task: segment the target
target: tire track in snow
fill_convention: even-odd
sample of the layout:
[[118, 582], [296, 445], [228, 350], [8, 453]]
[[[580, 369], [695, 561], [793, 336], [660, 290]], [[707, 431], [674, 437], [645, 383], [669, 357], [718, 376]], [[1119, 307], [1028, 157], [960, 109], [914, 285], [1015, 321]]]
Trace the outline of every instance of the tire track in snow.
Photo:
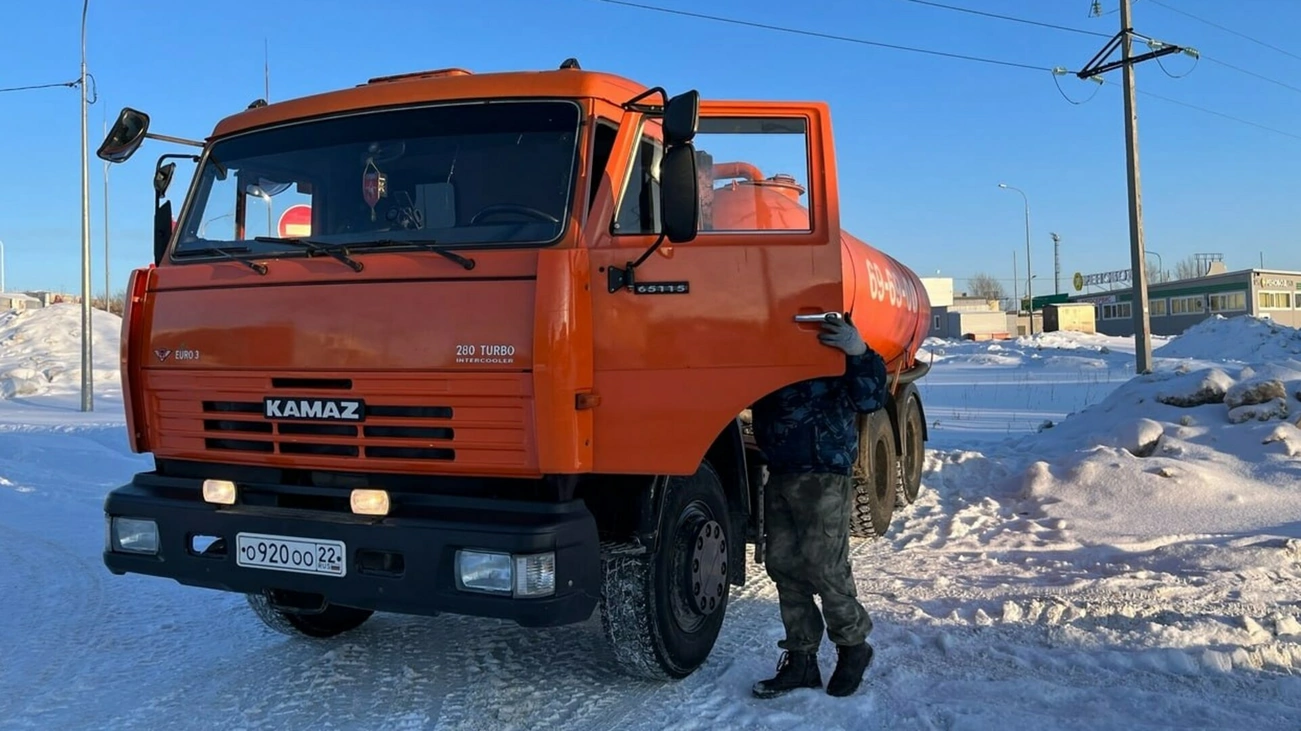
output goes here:
[[[106, 638], [107, 628], [103, 620], [104, 593], [100, 567], [65, 547], [34, 534], [0, 523], [0, 553], [11, 557], [0, 577], [0, 596], [6, 597], [7, 616], [24, 615], [41, 617], [40, 633], [42, 646], [58, 650], [36, 653], [6, 654], [0, 670], [0, 719], [22, 719], [33, 728], [43, 728], [42, 718], [47, 714], [56, 714], [81, 693], [93, 688], [93, 681], [76, 683], [68, 682], [79, 675], [78, 655], [64, 648], [99, 646]], [[3, 644], [11, 648], [26, 644], [26, 638], [7, 637]], [[29, 628], [9, 624], [11, 629], [0, 633], [1, 639], [10, 631], [17, 633]]]

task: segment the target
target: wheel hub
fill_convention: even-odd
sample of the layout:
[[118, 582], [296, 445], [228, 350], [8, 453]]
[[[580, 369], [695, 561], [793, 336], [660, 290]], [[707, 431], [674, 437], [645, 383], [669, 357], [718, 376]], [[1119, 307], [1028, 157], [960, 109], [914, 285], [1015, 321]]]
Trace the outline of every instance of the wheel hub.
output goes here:
[[721, 606], [727, 589], [727, 545], [722, 527], [717, 521], [707, 520], [697, 529], [692, 546], [688, 568], [688, 594], [694, 610], [705, 615], [711, 614]]

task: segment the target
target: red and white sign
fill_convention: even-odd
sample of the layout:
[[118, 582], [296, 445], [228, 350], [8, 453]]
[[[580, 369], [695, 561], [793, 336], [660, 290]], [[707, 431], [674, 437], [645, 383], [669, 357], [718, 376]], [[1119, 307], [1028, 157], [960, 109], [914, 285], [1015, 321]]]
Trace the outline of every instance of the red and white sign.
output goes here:
[[286, 238], [306, 237], [311, 235], [311, 206], [304, 204], [297, 204], [290, 207], [283, 212], [278, 221], [278, 236]]

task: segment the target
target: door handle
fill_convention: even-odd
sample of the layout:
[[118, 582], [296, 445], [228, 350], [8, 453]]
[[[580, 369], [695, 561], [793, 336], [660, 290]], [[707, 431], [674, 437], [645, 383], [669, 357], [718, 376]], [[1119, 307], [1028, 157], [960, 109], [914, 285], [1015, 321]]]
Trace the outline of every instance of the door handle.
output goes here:
[[800, 314], [794, 316], [795, 322], [804, 323], [814, 323], [831, 320], [839, 319], [843, 316], [838, 312], [825, 312], [814, 314]]

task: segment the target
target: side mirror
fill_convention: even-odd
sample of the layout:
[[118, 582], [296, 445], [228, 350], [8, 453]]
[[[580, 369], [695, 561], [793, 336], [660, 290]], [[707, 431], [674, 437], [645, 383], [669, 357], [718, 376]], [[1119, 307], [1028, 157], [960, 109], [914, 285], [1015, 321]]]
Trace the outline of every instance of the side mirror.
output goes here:
[[665, 146], [674, 146], [691, 142], [697, 133], [699, 118], [699, 108], [700, 96], [698, 91], [691, 90], [670, 98], [665, 105], [662, 123]]
[[95, 154], [100, 158], [111, 163], [124, 162], [132, 156], [146, 137], [150, 121], [147, 114], [125, 106]]
[[667, 148], [660, 163], [661, 229], [668, 241], [672, 243], [684, 243], [694, 240], [698, 230], [700, 209], [695, 150], [689, 141]]
[[161, 200], [165, 195], [174, 175], [176, 167], [176, 163], [166, 163], [168, 164], [158, 166], [155, 172], [153, 183], [156, 195], [156, 199]]
[[154, 264], [160, 264], [171, 238], [173, 231], [171, 200], [164, 202], [156, 208], [154, 220]]

